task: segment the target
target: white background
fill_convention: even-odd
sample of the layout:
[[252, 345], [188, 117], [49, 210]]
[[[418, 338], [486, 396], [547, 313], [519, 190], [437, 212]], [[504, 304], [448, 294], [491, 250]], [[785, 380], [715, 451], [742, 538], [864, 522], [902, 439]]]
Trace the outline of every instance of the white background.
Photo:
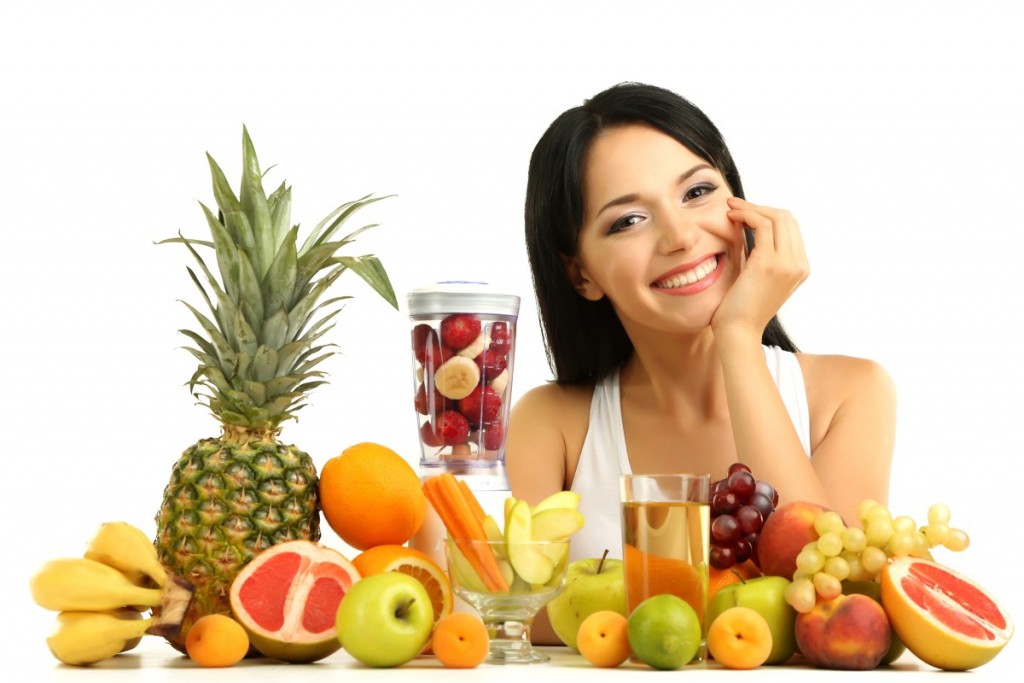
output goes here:
[[[635, 79], [671, 88], [701, 106], [727, 137], [751, 201], [791, 209], [802, 225], [813, 273], [780, 315], [803, 351], [872, 357], [891, 371], [899, 390], [898, 432], [889, 507], [923, 520], [929, 503], [944, 500], [974, 543], [961, 557], [940, 551], [937, 557], [976, 579], [1024, 621], [1017, 556], [1021, 534], [1022, 300], [1021, 182], [1024, 178], [1021, 13], [1012, 2], [709, 3], [237, 2], [6, 2], [0, 12], [0, 348], [3, 360], [3, 458], [2, 647], [38, 668], [53, 666], [43, 643], [53, 618], [29, 602], [27, 578], [47, 558], [78, 553], [99, 522], [124, 518], [149, 532], [172, 464], [187, 445], [219, 430], [183, 387], [195, 367], [177, 330], [194, 325], [179, 299], [198, 302], [182, 246], [153, 244], [178, 232], [201, 238], [206, 229], [197, 201], [214, 205], [204, 153], [210, 151], [237, 185], [242, 124], [247, 124], [272, 187], [284, 179], [293, 185], [293, 220], [308, 229], [338, 204], [370, 192], [399, 195], [365, 210], [355, 224], [381, 222], [347, 253], [377, 253], [399, 292], [443, 278], [485, 279], [523, 297], [514, 392], [548, 381], [522, 236], [522, 208], [528, 158], [539, 135], [559, 113], [616, 82]], [[387, 444], [417, 462], [406, 316], [384, 305], [356, 276], [345, 275], [334, 292], [354, 295], [331, 337], [342, 353], [324, 364], [332, 378], [282, 436], [309, 451], [318, 466], [351, 444], [368, 440]], [[1001, 657], [1020, 659], [1018, 640]], [[323, 541], [342, 547], [328, 529]]]

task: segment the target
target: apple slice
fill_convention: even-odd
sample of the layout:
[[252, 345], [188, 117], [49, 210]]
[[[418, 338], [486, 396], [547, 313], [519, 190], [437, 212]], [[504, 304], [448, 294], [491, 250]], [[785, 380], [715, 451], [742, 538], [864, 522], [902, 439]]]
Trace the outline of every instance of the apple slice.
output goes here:
[[555, 493], [540, 501], [537, 505], [532, 508], [534, 514], [550, 509], [563, 508], [577, 509], [580, 501], [580, 494], [576, 492], [563, 490]]
[[[500, 542], [504, 540], [504, 536], [495, 519], [490, 515], [486, 515], [482, 525], [488, 541], [495, 542]], [[507, 554], [504, 545], [496, 543], [494, 549], [499, 558], [507, 559]]]
[[451, 537], [447, 537], [445, 542], [449, 553], [452, 558], [452, 579], [457, 583], [462, 585], [468, 590], [473, 592], [484, 593], [489, 592], [485, 584], [476, 571], [473, 566], [457, 546]]
[[516, 573], [529, 584], [543, 584], [550, 580], [556, 563], [544, 553], [533, 543], [532, 528], [532, 517], [529, 504], [525, 501], [519, 500], [512, 506], [505, 529], [505, 538], [509, 560]]
[[574, 509], [564, 508], [551, 508], [533, 513], [531, 522], [532, 528], [532, 539], [538, 541], [557, 541], [564, 540], [581, 529], [584, 525], [584, 519], [581, 513]]

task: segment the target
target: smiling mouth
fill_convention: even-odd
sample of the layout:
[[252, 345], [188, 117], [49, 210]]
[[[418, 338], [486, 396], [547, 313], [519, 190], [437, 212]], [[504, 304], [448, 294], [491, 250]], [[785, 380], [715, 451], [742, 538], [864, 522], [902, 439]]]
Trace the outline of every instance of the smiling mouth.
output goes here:
[[700, 281], [707, 277], [717, 269], [718, 265], [718, 256], [714, 255], [691, 270], [676, 274], [666, 279], [654, 282], [652, 286], [659, 289], [671, 289], [680, 288]]

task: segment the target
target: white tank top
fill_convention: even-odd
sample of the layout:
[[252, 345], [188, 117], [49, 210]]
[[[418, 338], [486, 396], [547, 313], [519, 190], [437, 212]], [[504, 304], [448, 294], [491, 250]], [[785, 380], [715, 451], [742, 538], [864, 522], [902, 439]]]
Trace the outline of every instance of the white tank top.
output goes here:
[[[632, 472], [627, 453], [620, 405], [619, 374], [617, 369], [595, 386], [590, 408], [589, 424], [571, 489], [581, 495], [579, 509], [585, 520], [585, 527], [573, 536], [570, 546], [571, 560], [600, 557], [607, 548], [610, 557], [621, 558], [621, 526], [619, 476]], [[806, 393], [801, 369], [795, 355], [775, 347], [764, 347], [766, 362], [806, 453], [810, 456], [810, 434]]]

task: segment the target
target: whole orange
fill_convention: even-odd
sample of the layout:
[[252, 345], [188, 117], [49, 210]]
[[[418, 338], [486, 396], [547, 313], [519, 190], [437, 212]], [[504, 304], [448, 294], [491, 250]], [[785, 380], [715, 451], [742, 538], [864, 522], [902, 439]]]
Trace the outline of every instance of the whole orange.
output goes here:
[[319, 492], [325, 520], [344, 542], [361, 551], [382, 544], [403, 544], [417, 532], [423, 523], [426, 507], [426, 499], [418, 476], [410, 464], [394, 451], [380, 444], [365, 442], [350, 447], [326, 462], [320, 473]]
[[709, 601], [720, 588], [735, 582], [744, 581], [761, 576], [761, 572], [751, 560], [748, 560], [743, 563], [735, 565], [727, 569], [717, 569], [713, 567], [709, 567], [709, 580], [708, 599]]

